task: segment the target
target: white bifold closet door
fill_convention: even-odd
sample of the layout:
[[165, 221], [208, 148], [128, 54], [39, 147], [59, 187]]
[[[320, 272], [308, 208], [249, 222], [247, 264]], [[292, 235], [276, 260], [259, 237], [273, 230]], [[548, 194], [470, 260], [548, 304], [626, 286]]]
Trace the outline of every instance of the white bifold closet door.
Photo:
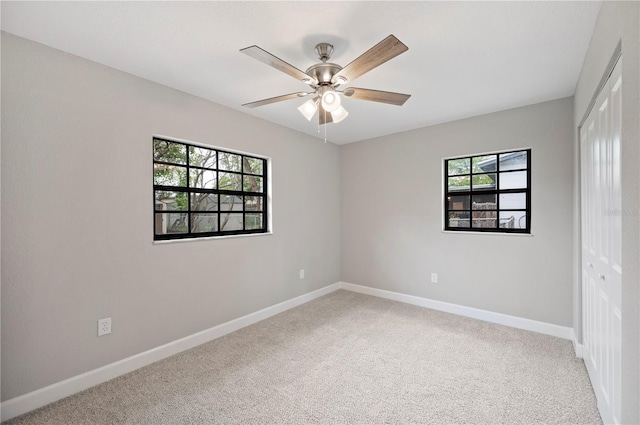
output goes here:
[[619, 59], [607, 82], [604, 86], [580, 131], [581, 165], [581, 185], [582, 295], [584, 360], [597, 398], [599, 410], [605, 423], [620, 424], [621, 374], [621, 327], [622, 323], [621, 300], [621, 277], [622, 273], [621, 252], [621, 220], [622, 216], [621, 203], [620, 143], [621, 139], [621, 90], [622, 86], [621, 61]]

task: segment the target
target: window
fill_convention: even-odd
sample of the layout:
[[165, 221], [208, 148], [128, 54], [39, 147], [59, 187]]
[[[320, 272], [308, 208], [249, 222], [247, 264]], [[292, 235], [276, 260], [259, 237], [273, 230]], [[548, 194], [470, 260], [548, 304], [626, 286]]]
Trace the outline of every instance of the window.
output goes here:
[[267, 233], [267, 160], [260, 157], [153, 137], [154, 240], [163, 240], [260, 233]]
[[490, 153], [444, 160], [444, 204], [445, 230], [460, 231], [518, 233], [530, 233], [531, 219], [531, 177], [530, 173], [531, 161], [531, 149], [506, 152]]

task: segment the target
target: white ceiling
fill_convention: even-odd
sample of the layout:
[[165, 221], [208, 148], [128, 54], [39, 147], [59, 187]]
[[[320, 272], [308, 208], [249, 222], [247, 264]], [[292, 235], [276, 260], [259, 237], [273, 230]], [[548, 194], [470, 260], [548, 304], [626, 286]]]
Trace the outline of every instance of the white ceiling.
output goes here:
[[344, 66], [391, 33], [409, 47], [408, 51], [346, 85], [412, 94], [402, 107], [346, 98], [342, 102], [350, 114], [343, 122], [326, 126], [328, 140], [342, 144], [573, 95], [601, 2], [445, 2], [353, 1], [331, 2], [318, 0], [289, 2], [256, 1], [190, 2], [1, 2], [2, 30], [51, 46], [317, 137], [324, 137], [324, 128], [318, 133], [317, 120], [306, 121], [296, 108], [307, 99], [296, 99], [251, 109], [239, 106], [244, 103], [308, 89], [306, 85], [275, 69], [240, 53], [239, 49], [255, 44], [302, 70], [317, 62], [313, 47], [321, 41], [335, 45], [331, 61]]

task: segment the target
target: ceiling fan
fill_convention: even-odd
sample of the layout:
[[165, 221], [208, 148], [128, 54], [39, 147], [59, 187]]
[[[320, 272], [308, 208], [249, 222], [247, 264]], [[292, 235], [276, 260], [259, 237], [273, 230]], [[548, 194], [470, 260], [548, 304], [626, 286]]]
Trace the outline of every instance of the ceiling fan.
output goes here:
[[255, 45], [242, 49], [240, 51], [287, 74], [304, 83], [309, 85], [313, 90], [309, 92], [298, 92], [292, 93], [244, 104], [242, 106], [252, 108], [286, 100], [309, 96], [314, 96], [297, 109], [310, 121], [319, 109], [319, 124], [337, 123], [343, 120], [349, 114], [341, 104], [341, 96], [357, 99], [378, 102], [402, 106], [411, 95], [399, 93], [353, 87], [349, 87], [341, 91], [335, 89], [339, 86], [351, 82], [360, 76], [406, 51], [409, 49], [392, 34], [368, 50], [343, 68], [339, 65], [328, 62], [333, 52], [333, 46], [328, 43], [320, 43], [316, 45], [315, 51], [321, 62], [311, 66], [304, 72], [259, 47]]

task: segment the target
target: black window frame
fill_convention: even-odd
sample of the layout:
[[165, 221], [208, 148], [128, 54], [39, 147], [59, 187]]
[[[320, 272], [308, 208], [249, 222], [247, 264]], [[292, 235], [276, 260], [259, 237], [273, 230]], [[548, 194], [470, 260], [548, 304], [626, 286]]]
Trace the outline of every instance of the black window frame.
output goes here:
[[[269, 208], [268, 187], [269, 183], [268, 166], [268, 158], [246, 153], [201, 144], [197, 144], [163, 137], [153, 136], [152, 141], [153, 173], [153, 229], [154, 241], [158, 241], [211, 238], [238, 235], [269, 233]], [[158, 233], [158, 214], [186, 215], [186, 232], [174, 233]], [[156, 168], [160, 167], [179, 167], [184, 169], [184, 185], [178, 185], [156, 184]], [[170, 210], [158, 208], [159, 203], [155, 196], [157, 191], [163, 192], [182, 193], [186, 194], [186, 209]], [[159, 159], [156, 153], [156, 143], [160, 143], [173, 144], [184, 146], [185, 159], [184, 163]], [[193, 214], [217, 214], [217, 230], [197, 232], [192, 228]], [[191, 170], [198, 170], [215, 172], [215, 188], [198, 187], [192, 186]], [[190, 163], [190, 148], [202, 149], [215, 152], [215, 166]], [[215, 195], [215, 209], [197, 209], [192, 204], [192, 198], [193, 194], [204, 194]], [[221, 223], [225, 214], [242, 214], [242, 229], [230, 230], [220, 230]], [[239, 170], [227, 170], [221, 167], [219, 160], [219, 153], [240, 156]], [[239, 176], [239, 190], [219, 189], [220, 173]], [[241, 209], [222, 210], [222, 195], [230, 195], [235, 201], [239, 196], [241, 203]], [[245, 190], [245, 176], [262, 179], [262, 191]], [[258, 228], [247, 229], [247, 214], [262, 216], [262, 227]], [[245, 158], [254, 161], [260, 161], [262, 172], [256, 173], [245, 170]], [[261, 205], [262, 211], [248, 209], [245, 197], [258, 197], [262, 200], [255, 205]], [[255, 185], [256, 180], [252, 179]]]
[[[444, 230], [456, 232], [503, 233], [531, 234], [531, 148], [523, 148], [506, 151], [491, 152], [448, 158], [444, 159], [444, 197], [443, 201], [444, 207]], [[500, 177], [505, 173], [526, 171], [526, 188], [506, 189], [500, 189]], [[500, 211], [514, 211], [525, 212], [525, 228], [515, 228], [501, 227]], [[501, 155], [515, 154], [526, 151], [526, 168], [506, 169], [501, 170], [500, 161]], [[500, 208], [500, 195], [507, 194], [520, 194], [525, 193], [525, 208]], [[480, 211], [495, 211], [495, 227], [474, 227], [474, 220], [473, 213]], [[496, 157], [495, 171], [474, 172], [473, 159], [492, 155]], [[495, 209], [473, 209], [472, 196], [495, 195]], [[473, 176], [495, 174], [494, 188], [474, 190], [473, 181]], [[449, 177], [469, 177], [469, 190], [449, 190]], [[449, 161], [469, 160], [469, 172], [449, 174]], [[450, 213], [462, 213], [468, 213], [469, 227], [451, 226]], [[461, 209], [452, 208], [450, 201], [452, 196], [468, 197], [469, 206]]]

